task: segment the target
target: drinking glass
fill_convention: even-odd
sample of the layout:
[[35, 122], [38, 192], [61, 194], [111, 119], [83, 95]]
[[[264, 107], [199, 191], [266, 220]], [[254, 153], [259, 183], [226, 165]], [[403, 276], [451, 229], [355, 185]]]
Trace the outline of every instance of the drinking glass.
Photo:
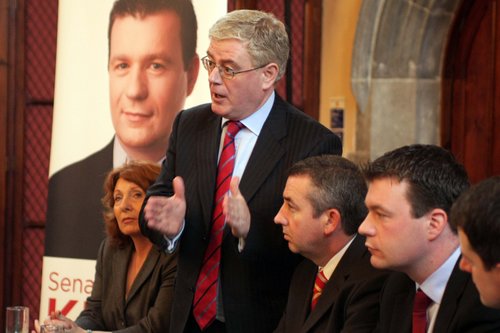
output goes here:
[[50, 324], [44, 324], [40, 325], [40, 333], [63, 333], [64, 331], [63, 326], [61, 326]]
[[24, 306], [10, 306], [12, 307], [7, 307], [6, 312], [6, 324], [5, 333], [29, 333], [29, 308]]

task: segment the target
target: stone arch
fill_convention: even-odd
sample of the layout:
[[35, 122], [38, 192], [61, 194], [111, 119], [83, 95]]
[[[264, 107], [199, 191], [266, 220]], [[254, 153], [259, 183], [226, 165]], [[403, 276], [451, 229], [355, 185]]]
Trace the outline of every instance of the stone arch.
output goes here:
[[356, 154], [358, 159], [373, 159], [387, 151], [406, 144], [421, 143], [439, 144], [440, 132], [440, 111], [442, 66], [448, 35], [452, 25], [454, 16], [459, 6], [460, 0], [372, 0], [363, 2], [356, 31], [351, 78], [354, 95], [358, 104], [356, 131]]

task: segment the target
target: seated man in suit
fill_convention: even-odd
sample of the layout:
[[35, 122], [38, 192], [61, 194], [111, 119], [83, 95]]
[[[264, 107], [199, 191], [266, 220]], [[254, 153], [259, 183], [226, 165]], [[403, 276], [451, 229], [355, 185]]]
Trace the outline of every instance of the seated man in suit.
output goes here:
[[460, 252], [458, 237], [455, 229], [449, 223], [449, 212], [454, 201], [469, 185], [467, 173], [448, 151], [434, 145], [413, 145], [401, 147], [385, 154], [368, 165], [363, 172], [369, 184], [365, 202], [369, 213], [359, 228], [359, 233], [366, 236], [366, 245], [371, 253], [371, 262], [374, 267], [397, 270], [388, 277], [381, 294], [379, 330], [384, 333], [425, 332], [500, 332], [500, 313], [487, 308], [481, 304], [478, 293], [469, 275], [459, 269]]
[[453, 206], [451, 212], [451, 220], [453, 225], [458, 227], [459, 238], [462, 251], [462, 258], [460, 264], [461, 269], [472, 274], [473, 280], [479, 292], [482, 303], [487, 306], [500, 309], [500, 176], [495, 176], [477, 184], [460, 196]]
[[283, 194], [284, 202], [275, 219], [275, 223], [282, 225], [284, 237], [288, 242], [289, 249], [293, 252], [302, 254], [306, 258], [295, 270], [291, 284], [286, 309], [276, 332], [371, 332], [377, 323], [379, 311], [379, 292], [387, 274], [372, 267], [369, 262], [370, 254], [364, 246], [364, 237], [357, 235], [357, 229], [366, 215], [364, 200], [367, 188], [361, 172], [353, 163], [341, 157], [329, 155], [308, 158], [297, 163], [291, 168]]

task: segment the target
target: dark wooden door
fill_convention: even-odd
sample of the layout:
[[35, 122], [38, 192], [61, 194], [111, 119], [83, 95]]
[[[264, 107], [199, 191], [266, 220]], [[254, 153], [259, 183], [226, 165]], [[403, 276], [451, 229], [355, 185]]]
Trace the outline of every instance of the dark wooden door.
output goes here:
[[445, 58], [443, 81], [443, 107], [441, 128], [442, 132], [442, 144], [445, 148], [450, 149], [465, 166], [473, 183], [493, 175], [500, 174], [500, 30], [500, 5], [498, 0], [483, 0], [477, 1], [465, 0], [458, 11], [455, 22], [452, 28]]

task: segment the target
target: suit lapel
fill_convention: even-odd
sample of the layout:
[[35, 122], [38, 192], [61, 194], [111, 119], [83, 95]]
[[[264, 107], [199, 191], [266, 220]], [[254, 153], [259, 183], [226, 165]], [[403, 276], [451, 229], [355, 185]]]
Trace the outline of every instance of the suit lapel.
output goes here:
[[154, 247], [152, 247], [144, 263], [134, 281], [132, 285], [127, 298], [126, 299], [126, 306], [129, 304], [131, 299], [133, 299], [143, 285], [149, 278], [153, 271], [159, 259], [160, 255], [159, 251]]
[[297, 332], [305, 323], [309, 315], [315, 277], [317, 272], [317, 267], [314, 263], [307, 259], [304, 259], [298, 267], [294, 274], [292, 285], [293, 291], [289, 296], [286, 312], [286, 331], [290, 331]]
[[112, 269], [116, 272], [112, 275], [117, 277], [116, 285], [121, 289], [119, 294], [121, 299], [116, 301], [117, 304], [120, 304], [120, 306], [124, 306], [125, 302], [125, 298], [127, 277], [128, 262], [129, 262], [132, 250], [132, 246], [128, 246], [122, 249], [118, 249], [113, 256], [113, 262]]
[[248, 203], [262, 184], [269, 175], [285, 153], [285, 149], [281, 145], [280, 141], [286, 134], [286, 112], [284, 108], [283, 102], [276, 93], [275, 101], [267, 120], [265, 122], [251, 155], [241, 179], [240, 184], [240, 190]]
[[[299, 327], [305, 325], [309, 321], [310, 313], [311, 302], [313, 295], [313, 291], [316, 275], [318, 271], [318, 267], [312, 262], [309, 263], [311, 264], [304, 273], [303, 285], [305, 290], [305, 297], [302, 298], [302, 303], [298, 309], [299, 311], [297, 314], [295, 324]], [[316, 305], [317, 310], [319, 301]], [[328, 288], [325, 286], [325, 290]]]
[[434, 332], [448, 332], [449, 327], [453, 321], [455, 315], [457, 311], [458, 304], [466, 287], [468, 280], [469, 282], [470, 276], [466, 273], [462, 272], [459, 268], [460, 259], [458, 259], [451, 274], [445, 289], [438, 312], [434, 328]]
[[[362, 257], [366, 250], [364, 246], [364, 238], [358, 235], [353, 241], [342, 257], [329, 280], [324, 289], [317, 303], [316, 307], [304, 324], [303, 330], [307, 331], [323, 317], [327, 311], [331, 310], [335, 304], [340, 291], [345, 282], [350, 278], [350, 267], [352, 263], [361, 260]], [[312, 296], [312, 290], [311, 292], [311, 298]]]
[[198, 192], [205, 222], [205, 231], [208, 232], [211, 220], [211, 216], [213, 208], [213, 199], [214, 195], [217, 169], [217, 161], [221, 132], [221, 117], [215, 116], [209, 118], [210, 119], [208, 123], [199, 124], [199, 133], [196, 140], [192, 140], [196, 143], [198, 182]]
[[[390, 288], [393, 289], [387, 298], [388, 305], [384, 311], [387, 318], [381, 316], [382, 327], [384, 328], [382, 332], [392, 333], [411, 332], [412, 326], [412, 311], [415, 292], [415, 282], [410, 279], [405, 273], [393, 273], [397, 278], [388, 282]], [[386, 328], [385, 325], [389, 325]]]
[[339, 262], [331, 277], [332, 282], [333, 282], [340, 287], [349, 277], [352, 263], [361, 260], [361, 259], [367, 250], [364, 245], [365, 238], [359, 235], [357, 235], [348, 248]]

